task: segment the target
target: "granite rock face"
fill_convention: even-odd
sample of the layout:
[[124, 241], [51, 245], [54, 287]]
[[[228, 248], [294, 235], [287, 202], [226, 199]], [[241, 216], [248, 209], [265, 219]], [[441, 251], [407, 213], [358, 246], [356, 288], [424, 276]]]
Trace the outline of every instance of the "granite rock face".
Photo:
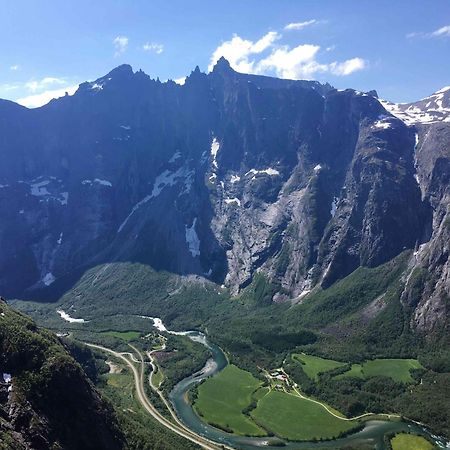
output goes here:
[[[28, 297], [74, 278], [79, 270], [101, 263], [116, 261], [138, 261], [179, 274], [196, 274], [226, 285], [235, 293], [250, 283], [256, 271], [262, 271], [279, 289], [273, 301], [298, 299], [319, 283], [326, 287], [362, 265], [372, 267], [388, 261], [406, 249], [418, 249], [410, 266], [430, 273], [420, 297], [413, 300], [406, 286], [403, 301], [415, 303], [414, 326], [431, 327], [445, 313], [448, 291], [448, 269], [449, 173], [448, 90], [438, 91], [430, 101], [406, 106], [380, 101], [375, 92], [340, 91], [314, 81], [293, 81], [236, 73], [223, 58], [209, 75], [195, 68], [182, 87], [171, 81], [161, 83], [124, 65], [92, 83], [83, 83], [74, 95], [55, 100], [40, 109], [28, 110], [5, 100], [0, 103], [0, 215], [0, 291], [9, 296]], [[418, 109], [440, 109], [434, 116], [428, 110], [421, 116]], [[414, 111], [414, 118], [405, 120], [404, 110]]]

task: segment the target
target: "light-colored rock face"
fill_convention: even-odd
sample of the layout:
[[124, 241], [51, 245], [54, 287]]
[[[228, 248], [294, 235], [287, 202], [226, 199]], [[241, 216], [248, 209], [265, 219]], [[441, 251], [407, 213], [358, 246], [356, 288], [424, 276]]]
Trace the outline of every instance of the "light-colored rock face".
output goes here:
[[439, 111], [437, 123], [414, 125], [396, 110], [414, 111], [409, 107], [381, 104], [376, 97], [350, 90], [338, 91], [315, 82], [298, 82], [238, 74], [223, 62], [209, 75], [194, 71], [183, 86], [150, 80], [145, 74], [121, 67], [93, 83], [87, 83], [71, 98], [63, 98], [40, 110], [30, 111], [8, 104], [0, 104], [0, 132], [5, 143], [0, 149], [4, 163], [0, 168], [0, 244], [0, 290], [8, 295], [25, 295], [35, 290], [55, 288], [79, 270], [107, 261], [137, 261], [182, 275], [195, 274], [228, 286], [234, 294], [251, 282], [255, 272], [263, 272], [278, 289], [273, 301], [299, 300], [319, 283], [326, 287], [362, 265], [375, 266], [389, 260], [408, 248], [423, 247], [415, 265], [433, 272], [437, 278], [429, 282], [418, 302], [414, 323], [426, 328], [444, 314], [442, 295], [448, 288], [448, 265], [443, 247], [448, 201], [448, 126], [445, 116], [450, 91], [439, 92], [413, 107]]

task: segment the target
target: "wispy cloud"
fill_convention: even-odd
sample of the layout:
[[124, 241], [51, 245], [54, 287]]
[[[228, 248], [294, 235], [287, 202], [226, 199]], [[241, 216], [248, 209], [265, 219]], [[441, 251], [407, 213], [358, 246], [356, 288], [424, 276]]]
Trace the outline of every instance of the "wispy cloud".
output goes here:
[[311, 25], [319, 23], [318, 22], [316, 19], [312, 19], [307, 21], [301, 22], [291, 23], [287, 24], [284, 28], [286, 30], [300, 30], [305, 28]]
[[68, 86], [58, 89], [48, 90], [41, 93], [28, 96], [17, 99], [16, 102], [20, 104], [29, 108], [34, 108], [42, 106], [48, 103], [51, 99], [62, 97], [66, 95], [66, 93], [69, 95], [73, 95], [78, 88], [78, 84], [76, 85]]
[[432, 32], [432, 36], [437, 37], [450, 37], [450, 25], [446, 25]]
[[129, 41], [128, 37], [118, 35], [120, 36], [115, 37], [113, 41], [114, 46], [115, 50], [114, 57], [118, 57], [119, 56], [125, 52], [128, 46]]
[[26, 88], [31, 92], [36, 92], [40, 90], [45, 89], [52, 85], [61, 85], [66, 83], [65, 79], [54, 77], [46, 77], [40, 80], [31, 80], [25, 83], [25, 88]]
[[156, 54], [160, 54], [164, 51], [164, 47], [163, 44], [146, 42], [146, 43], [142, 45], [142, 50], [146, 51], [147, 52], [155, 52]]
[[450, 25], [445, 25], [431, 32], [412, 32], [407, 34], [406, 36], [408, 39], [419, 38], [443, 38], [450, 37]]
[[320, 73], [328, 73], [338, 76], [346, 76], [367, 67], [367, 62], [363, 58], [357, 57], [342, 61], [323, 62], [318, 60], [321, 53], [320, 45], [308, 44], [301, 44], [294, 47], [278, 44], [283, 36], [276, 31], [271, 31], [256, 41], [246, 40], [235, 34], [231, 39], [220, 44], [212, 54], [208, 70], [211, 71], [219, 58], [223, 55], [234, 69], [241, 72], [266, 75], [275, 75], [281, 78], [296, 79], [310, 79]]
[[20, 69], [20, 66], [18, 65], [11, 65], [10, 68], [11, 71], [16, 71]]
[[7, 83], [5, 84], [1, 84], [0, 87], [0, 93], [3, 92], [9, 92], [15, 90], [16, 90], [22, 87], [22, 85], [17, 83]]

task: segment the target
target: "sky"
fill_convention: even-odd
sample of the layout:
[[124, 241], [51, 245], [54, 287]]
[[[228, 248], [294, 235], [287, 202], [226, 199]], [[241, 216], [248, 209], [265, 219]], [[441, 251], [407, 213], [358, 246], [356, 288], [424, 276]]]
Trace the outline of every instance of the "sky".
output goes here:
[[420, 99], [450, 84], [450, 0], [421, 1], [415, 0], [229, 0], [225, 1], [207, 0], [63, 0], [0, 0], [0, 98], [12, 100], [29, 107], [37, 107], [66, 92], [73, 93], [80, 82], [98, 79], [120, 64], [131, 64], [135, 71], [141, 69], [153, 78], [181, 80], [198, 65], [202, 71], [208, 72], [220, 56], [225, 56], [237, 71], [295, 79], [313, 79], [331, 84], [340, 89], [349, 87], [362, 91], [377, 90], [380, 97], [396, 102], [408, 102]]

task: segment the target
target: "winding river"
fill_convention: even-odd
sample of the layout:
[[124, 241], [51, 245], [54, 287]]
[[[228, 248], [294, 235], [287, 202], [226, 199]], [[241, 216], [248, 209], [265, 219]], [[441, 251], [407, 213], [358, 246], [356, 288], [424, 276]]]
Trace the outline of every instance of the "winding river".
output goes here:
[[386, 450], [383, 439], [387, 433], [409, 432], [424, 436], [433, 441], [440, 448], [447, 448], [444, 440], [431, 434], [428, 430], [415, 423], [400, 421], [368, 420], [363, 429], [344, 438], [328, 441], [316, 442], [290, 442], [274, 437], [257, 438], [234, 435], [223, 431], [208, 424], [199, 417], [187, 400], [187, 392], [196, 384], [204, 379], [217, 373], [224, 369], [228, 363], [226, 356], [218, 346], [211, 343], [203, 333], [196, 331], [176, 332], [168, 330], [159, 318], [153, 318], [155, 327], [162, 331], [172, 334], [183, 335], [206, 346], [211, 351], [211, 357], [200, 371], [195, 373], [179, 382], [169, 394], [169, 398], [180, 420], [190, 429], [199, 435], [221, 444], [225, 444], [238, 449], [249, 450], [254, 450], [258, 448], [273, 449], [297, 449], [334, 448], [348, 444], [372, 444], [376, 450]]

